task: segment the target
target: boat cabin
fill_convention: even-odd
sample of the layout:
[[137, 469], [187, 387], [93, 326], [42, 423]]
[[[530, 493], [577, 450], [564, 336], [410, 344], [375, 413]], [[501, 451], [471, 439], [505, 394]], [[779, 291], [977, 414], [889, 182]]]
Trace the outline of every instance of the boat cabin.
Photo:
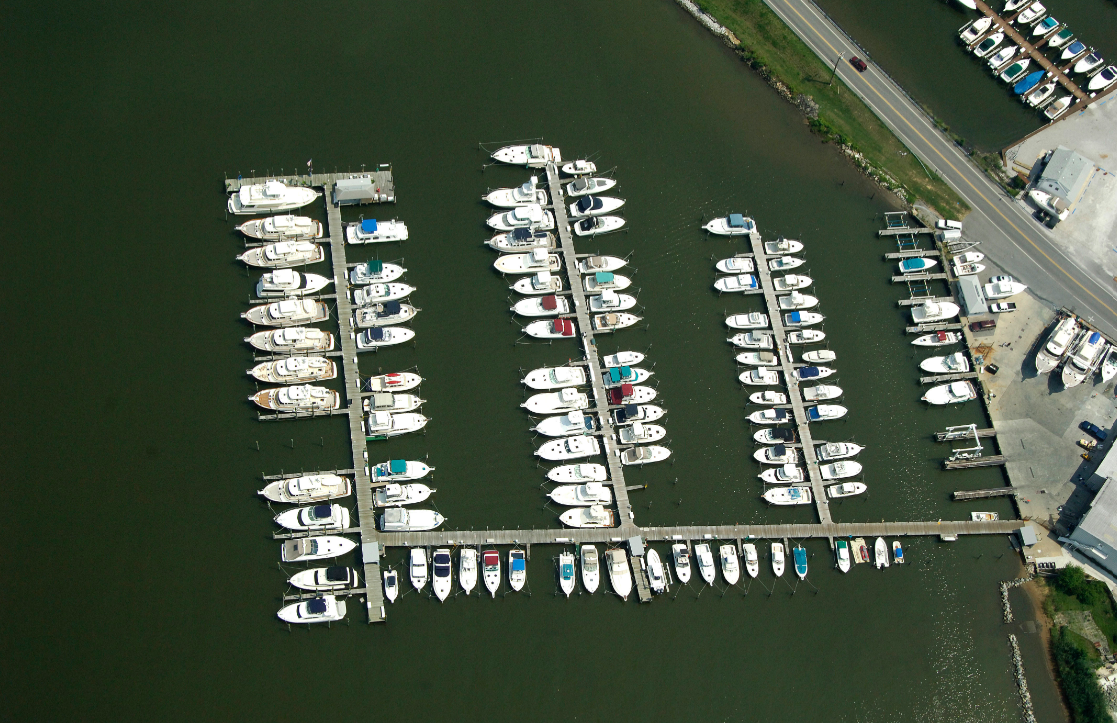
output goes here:
[[624, 383], [617, 387], [608, 390], [609, 402], [612, 404], [622, 404], [624, 400], [633, 396], [634, 392], [634, 388], [632, 384]]

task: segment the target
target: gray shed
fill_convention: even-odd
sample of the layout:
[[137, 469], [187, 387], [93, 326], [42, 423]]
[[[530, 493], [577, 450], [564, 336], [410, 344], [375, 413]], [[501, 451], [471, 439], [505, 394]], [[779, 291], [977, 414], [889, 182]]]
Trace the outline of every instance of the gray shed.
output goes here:
[[1039, 190], [1062, 199], [1068, 203], [1073, 204], [1081, 194], [1093, 173], [1094, 164], [1076, 152], [1060, 145], [1050, 156], [1035, 186]]
[[958, 297], [961, 302], [964, 315], [971, 316], [988, 313], [987, 303], [978, 276], [974, 275], [959, 276], [957, 283]]
[[337, 181], [333, 191], [333, 205], [353, 205], [373, 203], [382, 200], [377, 192], [374, 180], [370, 177], [359, 177], [355, 178], [343, 179]]

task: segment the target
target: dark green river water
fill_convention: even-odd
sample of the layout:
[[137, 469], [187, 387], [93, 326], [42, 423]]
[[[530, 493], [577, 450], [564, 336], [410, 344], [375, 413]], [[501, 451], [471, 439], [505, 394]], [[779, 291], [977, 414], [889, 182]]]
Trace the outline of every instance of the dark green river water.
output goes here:
[[[10, 720], [305, 720], [310, 718], [548, 720], [1016, 721], [1019, 713], [996, 581], [1017, 576], [1018, 560], [1004, 538], [910, 541], [904, 567], [836, 573], [824, 541], [812, 541], [810, 585], [762, 576], [747, 588], [682, 592], [643, 607], [601, 594], [557, 600], [548, 548], [533, 549], [528, 594], [438, 602], [410, 593], [388, 610], [388, 624], [370, 627], [355, 603], [347, 625], [290, 632], [274, 618], [285, 586], [269, 511], [256, 495], [260, 473], [349, 466], [343, 419], [261, 424], [250, 404], [248, 326], [238, 321], [257, 276], [233, 260], [243, 247], [224, 214], [223, 177], [303, 168], [312, 157], [317, 171], [393, 162], [400, 202], [365, 214], [406, 220], [412, 237], [405, 245], [354, 250], [350, 260], [404, 258], [418, 307], [417, 344], [361, 358], [364, 374], [419, 366], [428, 434], [370, 445], [371, 460], [430, 456], [438, 505], [451, 528], [554, 527], [558, 511], [546, 508], [518, 370], [567, 360], [574, 346], [517, 345], [506, 282], [492, 270], [481, 193], [526, 180], [524, 169], [488, 168], [478, 142], [541, 136], [571, 157], [591, 155], [619, 179], [629, 231], [578, 246], [631, 257], [647, 328], [624, 331], [602, 348], [649, 350], [674, 460], [630, 475], [637, 524], [815, 521], [812, 509], [769, 509], [761, 500], [747, 411], [721, 318], [760, 303], [713, 293], [713, 261], [743, 248], [702, 234], [702, 219], [731, 210], [748, 211], [766, 235], [802, 238], [850, 414], [817, 436], [861, 442], [869, 494], [833, 506], [837, 521], [959, 519], [973, 508], [949, 502], [950, 490], [1000, 485], [999, 470], [943, 473], [931, 434], [949, 424], [984, 423], [979, 406], [929, 410], [920, 403], [917, 362], [883, 255], [892, 246], [874, 236], [889, 202], [808, 131], [799, 115], [670, 1], [611, 2], [278, 5], [271, 3], [81, 6], [47, 13], [27, 5], [5, 9], [3, 150], [10, 257], [7, 290], [11, 359], [3, 440], [9, 502], [3, 657]], [[1059, 704], [1033, 636], [1022, 636], [1039, 719], [1058, 720]], [[1010, 516], [1008, 502], [981, 505]]]

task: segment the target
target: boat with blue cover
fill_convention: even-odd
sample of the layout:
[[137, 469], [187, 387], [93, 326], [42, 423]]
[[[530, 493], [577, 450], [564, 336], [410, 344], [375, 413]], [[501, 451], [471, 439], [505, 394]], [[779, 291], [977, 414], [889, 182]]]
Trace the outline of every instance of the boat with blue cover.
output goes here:
[[525, 553], [517, 547], [509, 552], [509, 583], [513, 590], [518, 591], [522, 589], [526, 581], [526, 560]]
[[793, 548], [793, 555], [796, 574], [801, 579], [805, 579], [808, 569], [806, 550], [801, 546], [797, 546]]
[[421, 479], [435, 469], [422, 462], [394, 459], [372, 466], [371, 473], [374, 484], [380, 483], [406, 481]]
[[625, 366], [608, 368], [603, 376], [603, 381], [606, 388], [616, 387], [625, 384], [637, 384], [645, 381], [654, 373], [640, 368]]
[[344, 618], [346, 613], [346, 603], [342, 600], [338, 600], [332, 595], [323, 595], [323, 596], [302, 602], [293, 603], [280, 609], [277, 614], [280, 619], [288, 623], [316, 623], [336, 621]]
[[565, 551], [559, 555], [558, 567], [560, 587], [564, 594], [569, 597], [574, 587], [575, 581], [574, 556], [570, 553]]
[[722, 277], [717, 279], [714, 284], [714, 288], [720, 292], [728, 293], [754, 291], [759, 289], [759, 285], [756, 277], [751, 274], [741, 274], [737, 275]]
[[1012, 91], [1016, 95], [1024, 95], [1040, 84], [1047, 74], [1045, 70], [1038, 70], [1029, 74], [1015, 84]]
[[717, 235], [746, 235], [757, 229], [754, 220], [739, 213], [732, 213], [727, 216], [714, 219], [706, 224], [703, 228], [708, 232]]
[[352, 285], [359, 286], [375, 283], [388, 283], [396, 280], [402, 276], [406, 269], [396, 264], [387, 263], [374, 259], [353, 268], [350, 273], [350, 281]]
[[587, 292], [610, 290], [616, 291], [628, 288], [632, 283], [629, 278], [621, 275], [617, 275], [612, 272], [597, 272], [583, 278], [583, 288]]
[[893, 552], [894, 560], [896, 564], [902, 564], [904, 561], [904, 556], [901, 543], [897, 540], [892, 543], [892, 548]]
[[408, 232], [406, 225], [402, 222], [396, 220], [384, 221], [379, 221], [375, 219], [367, 219], [346, 225], [346, 241], [350, 244], [362, 244], [392, 242], [407, 240]]
[[819, 405], [807, 409], [807, 417], [809, 422], [814, 422], [838, 419], [847, 415], [847, 409], [839, 405]]
[[899, 264], [899, 269], [901, 274], [908, 274], [924, 272], [936, 266], [938, 262], [934, 259], [922, 258], [903, 259]]

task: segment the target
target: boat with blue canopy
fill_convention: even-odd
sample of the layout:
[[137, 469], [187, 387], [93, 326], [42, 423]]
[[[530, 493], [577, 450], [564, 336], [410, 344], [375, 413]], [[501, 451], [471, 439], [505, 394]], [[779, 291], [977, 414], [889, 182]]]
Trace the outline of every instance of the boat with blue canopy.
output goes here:
[[738, 213], [732, 213], [727, 216], [714, 219], [705, 225], [704, 229], [710, 233], [718, 235], [745, 235], [750, 233], [756, 229], [755, 222], [750, 218]]
[[793, 550], [793, 555], [796, 574], [801, 579], [805, 579], [808, 570], [806, 550], [801, 546], [796, 546]]
[[1016, 83], [1012, 90], [1015, 95], [1023, 95], [1029, 92], [1039, 84], [1045, 77], [1047, 73], [1043, 70], [1038, 70], [1029, 74], [1024, 78]]

